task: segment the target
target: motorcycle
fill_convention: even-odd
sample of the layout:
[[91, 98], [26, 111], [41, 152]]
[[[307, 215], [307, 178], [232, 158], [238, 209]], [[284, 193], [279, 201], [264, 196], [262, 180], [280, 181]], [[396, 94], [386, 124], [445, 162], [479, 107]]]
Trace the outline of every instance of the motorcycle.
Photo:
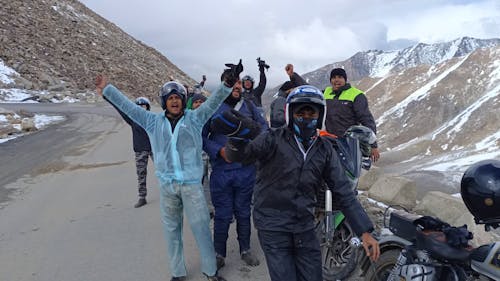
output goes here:
[[[500, 280], [500, 241], [473, 248], [465, 242], [460, 245], [450, 245], [450, 240], [457, 240], [451, 234], [460, 236], [462, 242], [472, 239], [472, 234], [466, 230], [466, 226], [458, 227], [453, 227], [437, 218], [419, 216], [410, 214], [404, 211], [396, 210], [391, 213], [388, 227], [384, 224], [379, 240], [381, 251], [381, 256], [377, 262], [372, 263], [365, 257], [361, 263], [364, 280], [372, 281], [393, 280], [430, 280], [452, 280], [456, 281], [475, 280]], [[431, 218], [433, 227], [426, 226], [422, 221], [427, 221]], [[489, 225], [485, 225], [487, 230], [491, 229]]]
[[[323, 186], [318, 195], [318, 199], [319, 205], [316, 210], [316, 234], [320, 242], [322, 258], [322, 268], [324, 280], [341, 280], [349, 277], [356, 267], [360, 253], [359, 249], [360, 241], [345, 218], [344, 214], [339, 209], [332, 198], [332, 194], [329, 188]], [[340, 159], [346, 174], [350, 180], [353, 192], [357, 193], [357, 188], [358, 182], [362, 169], [369, 170], [371, 166], [370, 153], [370, 145], [374, 143], [376, 139], [375, 135], [369, 128], [362, 126], [354, 126], [348, 129], [344, 137], [338, 138], [334, 136], [326, 134], [330, 137], [333, 145]]]

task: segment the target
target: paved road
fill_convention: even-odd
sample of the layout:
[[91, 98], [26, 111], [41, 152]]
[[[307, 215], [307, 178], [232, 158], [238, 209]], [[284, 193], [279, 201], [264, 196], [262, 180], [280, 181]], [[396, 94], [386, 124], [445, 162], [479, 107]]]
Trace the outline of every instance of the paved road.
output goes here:
[[[133, 208], [137, 194], [135, 167], [131, 144], [131, 129], [114, 113], [113, 108], [76, 105], [1, 105], [5, 108], [14, 109], [20, 106], [30, 111], [63, 114], [68, 115], [68, 121], [50, 128], [0, 145], [0, 170], [1, 188], [5, 197], [8, 189], [9, 200], [0, 203], [0, 281], [87, 281], [91, 280], [122, 281], [157, 281], [170, 279], [166, 249], [160, 217], [157, 182], [153, 174], [153, 165], [149, 164], [148, 189], [148, 205], [138, 209]], [[251, 243], [253, 250], [262, 262], [260, 266], [248, 267], [240, 259], [234, 223], [228, 241], [228, 254], [225, 266], [220, 273], [230, 281], [269, 280], [262, 252], [254, 232]], [[200, 274], [200, 263], [198, 251], [187, 222], [184, 223], [184, 248], [189, 280], [207, 280]]]
[[[23, 110], [36, 113], [64, 115], [67, 119], [58, 125], [52, 126], [40, 131], [2, 143], [0, 143], [0, 203], [5, 202], [8, 198], [10, 191], [4, 187], [10, 183], [25, 175], [35, 175], [43, 171], [47, 171], [47, 165], [60, 160], [63, 156], [80, 153], [73, 148], [80, 146], [97, 135], [99, 132], [95, 123], [103, 116], [120, 118], [111, 106], [96, 105], [60, 104], [22, 104], [18, 103], [10, 104], [1, 103], [0, 107], [14, 111]], [[120, 119], [116, 119], [117, 123], [122, 121]]]

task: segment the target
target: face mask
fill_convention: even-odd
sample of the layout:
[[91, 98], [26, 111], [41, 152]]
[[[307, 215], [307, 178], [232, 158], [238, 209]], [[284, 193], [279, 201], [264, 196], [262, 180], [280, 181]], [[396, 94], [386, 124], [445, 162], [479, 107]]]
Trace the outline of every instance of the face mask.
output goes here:
[[299, 117], [297, 118], [294, 117], [293, 122], [294, 133], [302, 144], [303, 144], [306, 149], [311, 145], [314, 139], [312, 138], [316, 135], [317, 123], [318, 119], [308, 118]]

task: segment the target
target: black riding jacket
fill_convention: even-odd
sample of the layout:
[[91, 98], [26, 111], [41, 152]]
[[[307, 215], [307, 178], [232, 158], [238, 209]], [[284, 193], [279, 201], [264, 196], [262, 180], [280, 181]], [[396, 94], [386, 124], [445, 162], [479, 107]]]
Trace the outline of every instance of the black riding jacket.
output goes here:
[[134, 152], [151, 151], [151, 147], [149, 137], [146, 131], [139, 125], [133, 121], [124, 113], [112, 103], [110, 102], [105, 98], [117, 111], [119, 113], [126, 123], [130, 125], [132, 130], [133, 144], [133, 148]]
[[254, 188], [254, 206], [253, 217], [255, 227], [260, 230], [279, 231], [297, 233], [306, 231], [314, 228], [314, 209], [316, 202], [316, 193], [324, 180], [332, 191], [334, 199], [339, 202], [342, 210], [357, 235], [373, 230], [373, 225], [355, 195], [345, 174], [330, 140], [323, 137], [318, 137], [307, 152], [303, 153], [290, 129], [286, 127], [264, 132], [247, 145], [237, 141], [230, 141], [226, 146], [226, 154], [231, 160], [249, 162], [258, 161], [258, 167], [256, 184]]

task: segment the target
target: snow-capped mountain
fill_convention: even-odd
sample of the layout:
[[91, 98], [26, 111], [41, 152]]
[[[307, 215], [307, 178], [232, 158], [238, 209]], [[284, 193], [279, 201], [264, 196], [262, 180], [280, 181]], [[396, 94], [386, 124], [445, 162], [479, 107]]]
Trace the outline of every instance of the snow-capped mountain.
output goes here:
[[371, 110], [377, 122], [379, 145], [383, 154], [381, 160], [378, 164], [388, 171], [415, 177], [425, 181], [432, 174], [443, 180], [439, 183], [430, 183], [437, 184], [448, 183], [456, 189], [460, 177], [467, 166], [479, 160], [490, 158], [500, 158], [500, 39], [491, 39], [485, 40], [465, 37], [449, 42], [428, 45], [421, 43], [402, 50], [388, 52], [378, 51], [359, 52], [347, 60], [331, 64], [309, 73], [301, 75], [310, 83], [322, 89], [328, 85], [330, 70], [336, 67], [342, 67], [346, 69], [348, 80], [358, 88], [364, 90], [368, 98]]
[[383, 77], [389, 74], [396, 74], [403, 70], [421, 65], [434, 65], [453, 58], [460, 57], [470, 53], [476, 49], [492, 47], [500, 44], [500, 39], [477, 39], [468, 37], [464, 37], [452, 41], [434, 44], [430, 44], [420, 43], [401, 50], [392, 51], [386, 52], [377, 50], [373, 50], [357, 53], [347, 60], [340, 62], [329, 64], [317, 70], [304, 74], [305, 78], [309, 79], [309, 83], [322, 89], [329, 85], [329, 76], [330, 70], [336, 67], [342, 67], [346, 69], [350, 81], [358, 81], [365, 77]]

